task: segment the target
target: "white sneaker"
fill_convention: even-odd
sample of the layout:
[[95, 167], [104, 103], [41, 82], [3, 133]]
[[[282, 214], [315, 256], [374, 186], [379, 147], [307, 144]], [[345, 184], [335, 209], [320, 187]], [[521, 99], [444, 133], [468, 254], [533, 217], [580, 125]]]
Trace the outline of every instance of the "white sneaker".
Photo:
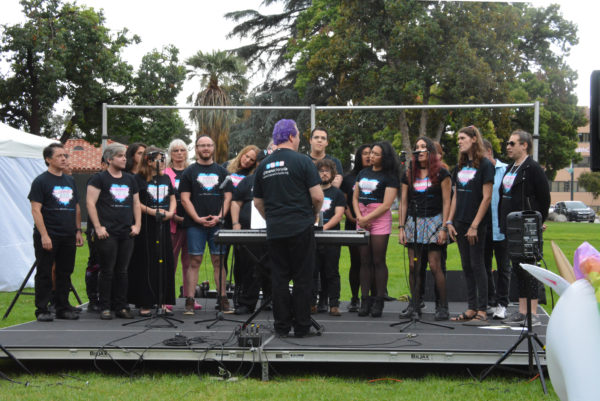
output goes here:
[[506, 307], [501, 305], [498, 305], [495, 309], [494, 313], [493, 314], [493, 319], [497, 319], [501, 320], [506, 318]]

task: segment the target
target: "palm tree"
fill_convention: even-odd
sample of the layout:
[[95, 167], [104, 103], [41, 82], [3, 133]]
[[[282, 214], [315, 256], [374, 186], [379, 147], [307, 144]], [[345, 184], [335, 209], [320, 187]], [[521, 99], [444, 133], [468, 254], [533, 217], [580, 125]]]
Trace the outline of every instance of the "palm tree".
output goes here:
[[[186, 60], [186, 64], [192, 68], [188, 70], [188, 79], [198, 76], [201, 80], [201, 91], [188, 97], [187, 101], [197, 106], [226, 106], [232, 104], [232, 98], [239, 102], [245, 94], [248, 86], [248, 81], [244, 75], [247, 69], [242, 59], [226, 51], [213, 51], [211, 54], [200, 52]], [[228, 110], [191, 110], [190, 117], [197, 125], [197, 135], [209, 135], [215, 143], [215, 161], [221, 163], [228, 159], [228, 142], [229, 128], [235, 118], [235, 114]]]

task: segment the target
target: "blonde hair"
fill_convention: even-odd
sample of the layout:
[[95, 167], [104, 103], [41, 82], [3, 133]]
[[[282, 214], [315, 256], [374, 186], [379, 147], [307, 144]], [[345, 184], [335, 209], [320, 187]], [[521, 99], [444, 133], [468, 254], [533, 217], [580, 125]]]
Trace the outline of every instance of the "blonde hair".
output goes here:
[[[260, 151], [258, 147], [254, 145], [249, 145], [244, 147], [233, 160], [231, 160], [227, 167], [227, 171], [230, 173], [235, 173], [240, 170], [241, 158], [244, 155], [253, 150], [257, 158]], [[256, 160], [254, 165], [251, 169], [250, 172], [254, 171], [256, 167]]]

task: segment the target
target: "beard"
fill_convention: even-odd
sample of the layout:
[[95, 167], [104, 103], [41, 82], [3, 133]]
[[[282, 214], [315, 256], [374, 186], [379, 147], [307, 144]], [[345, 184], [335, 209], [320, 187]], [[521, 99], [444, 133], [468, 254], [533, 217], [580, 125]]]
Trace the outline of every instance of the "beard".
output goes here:
[[198, 155], [201, 160], [205, 162], [210, 161], [212, 159], [213, 155], [214, 154], [207, 155], [209, 156], [205, 156], [202, 154], [200, 154]]

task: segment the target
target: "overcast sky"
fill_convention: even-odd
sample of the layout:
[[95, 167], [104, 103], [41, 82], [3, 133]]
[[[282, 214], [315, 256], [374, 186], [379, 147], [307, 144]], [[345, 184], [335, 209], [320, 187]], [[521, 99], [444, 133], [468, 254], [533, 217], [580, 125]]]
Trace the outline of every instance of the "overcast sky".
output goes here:
[[[125, 59], [137, 68], [143, 55], [155, 48], [160, 50], [164, 45], [172, 44], [179, 48], [182, 61], [200, 50], [207, 52], [218, 49], [228, 49], [236, 47], [243, 43], [236, 39], [225, 39], [227, 35], [236, 24], [224, 18], [224, 13], [245, 9], [258, 9], [264, 12], [269, 10], [260, 7], [261, 0], [223, 0], [219, 1], [197, 0], [78, 0], [77, 4], [84, 4], [97, 9], [103, 9], [107, 26], [112, 30], [119, 30], [125, 27], [132, 33], [139, 35], [142, 40], [140, 44], [128, 47], [123, 54]], [[596, 69], [600, 69], [600, 19], [599, 15], [600, 3], [595, 0], [558, 1], [565, 18], [576, 23], [579, 29], [579, 44], [572, 49], [568, 63], [579, 75], [576, 91], [579, 105], [589, 105], [589, 84], [591, 72]], [[2, 0], [0, 24], [12, 24], [23, 21], [19, 0]], [[185, 98], [193, 91], [197, 89], [197, 83], [187, 83], [178, 99], [180, 105], [185, 104]], [[533, 5], [546, 5], [551, 2], [545, 0], [535, 0]], [[280, 9], [281, 5], [275, 5], [271, 11]]]

